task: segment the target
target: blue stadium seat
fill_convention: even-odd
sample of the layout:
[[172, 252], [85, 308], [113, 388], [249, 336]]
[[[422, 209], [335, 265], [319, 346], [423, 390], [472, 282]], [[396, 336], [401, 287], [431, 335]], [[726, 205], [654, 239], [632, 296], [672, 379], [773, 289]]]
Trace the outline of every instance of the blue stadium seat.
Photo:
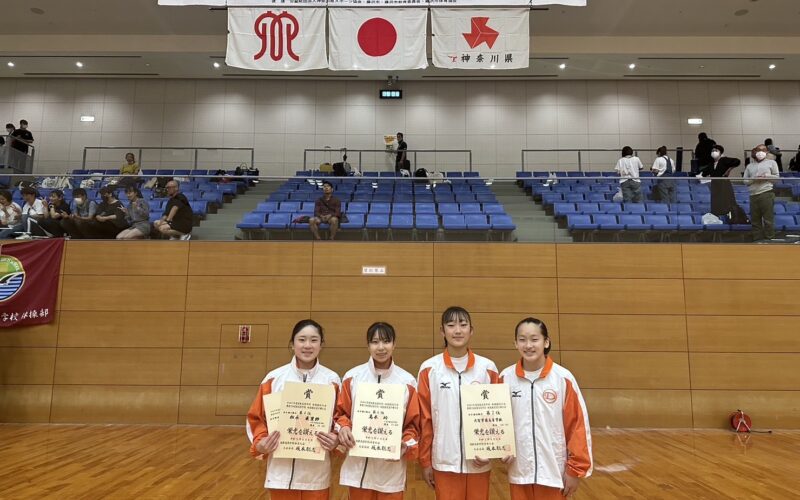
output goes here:
[[354, 201], [348, 203], [345, 211], [348, 215], [352, 213], [366, 214], [369, 210], [369, 204], [366, 202]]
[[794, 215], [784, 214], [775, 215], [775, 228], [782, 231], [800, 231], [800, 225]]
[[292, 213], [287, 212], [280, 212], [276, 213], [272, 213], [268, 214], [267, 218], [264, 224], [261, 226], [266, 229], [286, 229], [291, 222]]
[[674, 215], [669, 217], [672, 224], [676, 224], [679, 231], [701, 231], [704, 225], [695, 223], [691, 215]]
[[458, 214], [460, 213], [459, 209], [458, 204], [454, 203], [438, 203], [438, 214], [445, 215]]
[[498, 203], [488, 203], [483, 205], [483, 212], [490, 215], [501, 215], [506, 213], [502, 205]]
[[253, 212], [244, 214], [242, 221], [236, 225], [237, 228], [245, 230], [260, 229], [262, 225], [266, 220], [266, 214], [258, 212]]
[[268, 213], [277, 211], [278, 207], [278, 202], [261, 202], [258, 203], [254, 212]]
[[[391, 210], [391, 204], [387, 202], [380, 202], [376, 203], [374, 202], [370, 204], [370, 209], [369, 214], [389, 214]], [[367, 227], [369, 227], [369, 218]]]
[[650, 225], [643, 223], [642, 216], [633, 214], [624, 214], [620, 215], [618, 221], [626, 230], [635, 231], [641, 231], [648, 230], [652, 227]]
[[623, 213], [636, 214], [644, 214], [646, 210], [645, 209], [645, 204], [641, 203], [624, 203], [623, 208]]
[[463, 214], [482, 214], [480, 203], [460, 203], [460, 212]]
[[646, 203], [646, 213], [653, 214], [665, 214], [669, 213], [669, 205], [664, 203]]
[[369, 213], [367, 217], [365, 227], [371, 229], [383, 229], [388, 228], [390, 222], [389, 218], [388, 209], [386, 213]]
[[413, 203], [392, 203], [392, 214], [413, 214]]
[[280, 212], [290, 213], [299, 211], [301, 207], [301, 203], [296, 201], [284, 201], [280, 202], [278, 210]]
[[666, 215], [656, 214], [658, 215], [644, 215], [644, 223], [650, 226], [655, 231], [673, 231], [677, 230], [677, 225], [670, 223]]
[[591, 216], [593, 222], [598, 225], [599, 229], [604, 230], [621, 230], [625, 229], [625, 225], [618, 222], [617, 220], [617, 216], [608, 214], [595, 214]]
[[562, 202], [553, 204], [553, 212], [555, 217], [564, 217], [571, 214], [576, 214], [581, 212], [576, 209], [576, 204]]
[[465, 220], [464, 215], [458, 214], [448, 214], [446, 215], [442, 215], [442, 224], [445, 230], [463, 230], [467, 229]]
[[598, 203], [576, 203], [576, 209], [578, 213], [590, 214], [597, 213], [601, 213]]
[[513, 222], [512, 218], [505, 214], [493, 214], [489, 216], [492, 229], [494, 230], [507, 231], [511, 231], [516, 229], [516, 226]]
[[465, 214], [465, 220], [466, 226], [468, 230], [489, 230], [493, 226], [489, 223], [485, 214]]
[[391, 217], [390, 228], [395, 229], [412, 229], [414, 226], [414, 216], [410, 213], [401, 213], [399, 214], [393, 214]]
[[436, 214], [436, 207], [435, 203], [414, 203], [414, 210], [416, 214]]
[[598, 225], [592, 221], [592, 217], [589, 215], [577, 214], [567, 216], [567, 227], [571, 230], [582, 230], [580, 231], [593, 230], [598, 229]]
[[190, 201], [190, 205], [194, 214], [199, 215], [204, 215], [208, 213], [208, 201], [196, 200], [194, 201]]
[[605, 203], [598, 203], [599, 213], [614, 214], [618, 214], [622, 213], [622, 204], [613, 202], [609, 202]]
[[364, 221], [365, 215], [362, 213], [347, 213], [348, 222], [339, 224], [342, 229], [360, 229], [364, 227]]
[[417, 229], [430, 230], [435, 230], [439, 228], [439, 223], [438, 216], [434, 214], [417, 212], [415, 219], [415, 226]]

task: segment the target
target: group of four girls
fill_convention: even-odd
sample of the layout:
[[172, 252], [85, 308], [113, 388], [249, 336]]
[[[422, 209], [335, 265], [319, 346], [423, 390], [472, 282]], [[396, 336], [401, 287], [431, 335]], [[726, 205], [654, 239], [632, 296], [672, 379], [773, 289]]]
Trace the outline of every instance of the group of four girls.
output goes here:
[[279, 433], [268, 428], [263, 395], [281, 391], [287, 381], [335, 385], [336, 402], [332, 430], [316, 434], [321, 445], [327, 452], [355, 447], [351, 417], [354, 399], [360, 383], [383, 383], [404, 385], [405, 412], [400, 461], [345, 456], [340, 473], [340, 484], [348, 487], [350, 500], [402, 500], [406, 482], [406, 462], [418, 460], [426, 483], [435, 490], [437, 500], [489, 500], [490, 460], [465, 456], [461, 415], [460, 385], [502, 383], [510, 387], [517, 453], [502, 460], [507, 464], [511, 500], [560, 499], [571, 495], [577, 490], [579, 478], [588, 477], [592, 470], [591, 438], [585, 405], [574, 376], [549, 358], [550, 340], [546, 325], [536, 318], [524, 318], [515, 328], [515, 344], [521, 356], [518, 362], [499, 373], [492, 360], [474, 354], [469, 346], [474, 331], [469, 313], [461, 307], [450, 307], [442, 315], [440, 333], [444, 338], [445, 350], [422, 364], [417, 378], [393, 363], [392, 353], [396, 345], [396, 333], [389, 323], [375, 323], [366, 330], [370, 361], [348, 371], [342, 383], [336, 373], [320, 364], [318, 358], [324, 342], [323, 328], [313, 320], [303, 320], [296, 324], [291, 335], [292, 362], [267, 373], [248, 412], [247, 431], [253, 457], [268, 460], [265, 485], [273, 500], [328, 500], [331, 470], [329, 452], [323, 461], [277, 458], [272, 456], [279, 443]]

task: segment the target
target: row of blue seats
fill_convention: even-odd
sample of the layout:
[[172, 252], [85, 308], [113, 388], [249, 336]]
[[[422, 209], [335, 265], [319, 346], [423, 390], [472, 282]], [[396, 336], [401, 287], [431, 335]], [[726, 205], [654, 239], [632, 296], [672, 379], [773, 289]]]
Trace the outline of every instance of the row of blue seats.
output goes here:
[[[614, 193], [570, 193], [566, 194], [560, 193], [546, 193], [542, 195], [542, 204], [547, 207], [556, 203], [566, 202], [569, 203], [592, 202], [604, 202], [613, 200]], [[707, 203], [711, 203], [710, 194], [703, 194], [691, 195], [683, 193], [677, 193], [676, 197], [677, 203], [690, 203], [694, 202]], [[743, 200], [747, 199], [747, 195], [739, 195], [736, 200]], [[643, 192], [641, 196], [646, 197], [648, 194]]]
[[[342, 210], [345, 214], [358, 213], [400, 213], [409, 214], [413, 213], [422, 214], [478, 214], [482, 213], [489, 214], [504, 214], [505, 212], [501, 204], [495, 203], [482, 204], [478, 203], [415, 203], [353, 202], [343, 203]], [[280, 203], [274, 202], [262, 202], [258, 204], [254, 212], [259, 213], [288, 212], [309, 212], [313, 214], [315, 203], [310, 201], [302, 202], [285, 201]]]
[[[751, 224], [703, 224], [702, 215], [677, 215], [595, 214], [589, 215], [567, 215], [567, 226], [570, 230], [581, 231], [592, 231], [599, 230], [620, 231], [624, 230], [635, 231], [673, 231], [677, 230], [698, 231], [704, 230], [713, 231], [751, 231]], [[800, 216], [785, 214], [775, 215], [775, 229], [783, 231], [800, 231]]]
[[[435, 195], [430, 193], [410, 194], [360, 193], [349, 195], [343, 195], [339, 193], [335, 193], [336, 197], [344, 202], [350, 201], [367, 202], [458, 202], [470, 202], [489, 203], [497, 201], [495, 194], [460, 194], [456, 195], [450, 194]], [[275, 193], [270, 194], [268, 201], [280, 202], [283, 201], [315, 201], [322, 195], [317, 192]]]
[[[221, 206], [224, 200], [224, 196], [222, 192], [181, 191], [189, 201], [203, 201], [216, 204]], [[168, 198], [153, 198], [153, 190], [142, 190], [142, 197], [146, 200], [162, 200], [165, 204]], [[87, 189], [87, 196], [92, 200], [99, 201], [99, 190], [95, 189]], [[23, 200], [21, 192], [17, 189], [11, 192], [13, 201], [21, 204]], [[41, 198], [47, 198], [53, 190], [40, 188], [37, 190]], [[63, 192], [65, 201], [69, 203], [73, 198], [72, 190], [64, 190]], [[117, 197], [122, 200], [126, 199], [122, 193], [117, 192]]]
[[[204, 201], [190, 201], [190, 205], [192, 209], [193, 214], [200, 217], [200, 218], [204, 218], [208, 213], [208, 203]], [[159, 207], [150, 203], [150, 218], [151, 222], [152, 222], [160, 218], [163, 214], [165, 205]]]
[[[450, 179], [465, 178], [475, 178], [480, 177], [480, 172], [449, 171], [444, 173], [445, 177]], [[361, 174], [366, 177], [375, 177], [398, 178], [402, 176], [394, 171], [365, 171]], [[295, 175], [302, 177], [318, 177], [332, 176], [332, 173], [324, 173], [319, 170], [304, 170], [302, 171], [296, 171]], [[338, 179], [359, 179], [356, 177], [341, 177]]]
[[[623, 203], [607, 202], [605, 203], [556, 203], [553, 207], [554, 216], [561, 217], [573, 214], [592, 214], [596, 213], [617, 214], [704, 214], [710, 209], [709, 205], [703, 204], [681, 203], [670, 204], [660, 203]], [[774, 214], [790, 214], [795, 215], [800, 214], [800, 203], [788, 203], [784, 201], [779, 201], [774, 204]], [[749, 203], [742, 205], [746, 212]]]
[[[195, 176], [216, 175], [218, 169], [143, 169], [139, 172], [144, 176]], [[113, 169], [77, 169], [72, 171], [72, 175], [82, 176], [96, 174], [100, 174], [109, 176], [120, 175], [120, 168]], [[235, 170], [228, 170], [226, 174], [234, 175]]]
[[[436, 230], [440, 228], [440, 220], [436, 214], [400, 214], [376, 213], [360, 214], [348, 214], [348, 222], [340, 224], [342, 229], [405, 229]], [[510, 216], [503, 214], [492, 215], [480, 214], [452, 214], [441, 216], [441, 227], [446, 230], [479, 230], [486, 231], [491, 230], [510, 231], [516, 228]], [[308, 227], [308, 223], [298, 223], [292, 222], [300, 216], [308, 214], [275, 212], [277, 213], [248, 213], [236, 227], [243, 230], [270, 229], [274, 230], [303, 229]]]
[[[334, 186], [335, 193], [352, 193], [367, 192], [392, 193], [423, 193], [427, 192], [442, 193], [471, 193], [480, 194], [492, 192], [486, 184], [474, 185], [460, 185], [440, 184], [433, 186], [428, 184], [424, 185], [394, 184], [360, 184], [358, 185], [344, 185]], [[275, 192], [313, 192], [321, 190], [321, 185], [305, 183], [300, 184], [290, 183], [283, 183]]]

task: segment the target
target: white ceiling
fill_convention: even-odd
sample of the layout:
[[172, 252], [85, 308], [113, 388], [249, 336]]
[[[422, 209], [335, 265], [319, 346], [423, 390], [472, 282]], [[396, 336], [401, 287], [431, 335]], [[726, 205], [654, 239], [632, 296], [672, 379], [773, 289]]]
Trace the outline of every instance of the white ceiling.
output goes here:
[[[402, 79], [439, 78], [555, 78], [582, 79], [677, 78], [800, 79], [800, 0], [589, 0], [585, 9], [556, 6], [532, 12], [532, 68], [518, 71], [488, 72], [449, 71], [434, 69], [399, 73]], [[223, 62], [226, 30], [226, 12], [205, 7], [159, 7], [156, 0], [30, 0], [2, 3], [2, 31], [0, 35], [0, 77], [101, 77], [232, 78], [265, 77], [386, 79], [386, 74], [320, 71], [298, 74], [250, 72], [224, 67], [214, 70], [213, 61]], [[563, 72], [556, 67], [563, 61], [569, 65]], [[632, 61], [639, 65], [634, 72], [627, 69]], [[74, 67], [79, 58], [85, 64], [83, 69]], [[7, 60], [14, 60], [14, 69], [5, 66]], [[770, 63], [778, 65], [773, 72], [767, 68]]]

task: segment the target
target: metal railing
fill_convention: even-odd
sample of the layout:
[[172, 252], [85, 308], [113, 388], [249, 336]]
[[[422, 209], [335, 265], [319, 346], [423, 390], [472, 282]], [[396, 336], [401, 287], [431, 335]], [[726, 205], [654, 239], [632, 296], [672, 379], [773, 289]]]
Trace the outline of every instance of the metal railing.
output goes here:
[[[566, 153], [571, 153], [575, 154], [575, 164], [578, 171], [584, 171], [584, 156], [588, 153], [612, 153], [619, 155], [622, 148], [609, 149], [581, 148], [579, 149], [525, 149], [521, 150], [521, 171], [526, 172], [526, 154], [531, 153], [548, 153], [560, 155]], [[676, 148], [670, 148], [666, 151], [676, 162], [675, 167], [680, 170], [683, 163], [689, 164], [694, 157], [693, 149], [678, 147]], [[633, 148], [636, 156], [642, 153], [655, 153], [657, 149], [641, 149]], [[565, 170], [560, 166], [553, 166], [548, 170]], [[614, 164], [606, 165], [606, 170], [613, 169]], [[559, 164], [564, 162], [558, 161], [554, 162], [550, 161], [549, 163]], [[604, 165], [608, 162], [603, 161]], [[688, 159], [685, 155], [689, 155]], [[676, 159], [680, 156], [680, 160]]]
[[[137, 152], [137, 161], [140, 169], [146, 168], [150, 169], [154, 168], [158, 169], [163, 167], [162, 160], [147, 160], [143, 158], [143, 152], [152, 151], [191, 151], [191, 158], [187, 160], [178, 160], [168, 168], [176, 168], [175, 164], [184, 164], [188, 162], [191, 166], [191, 170], [196, 170], [200, 163], [200, 152], [216, 152], [237, 151], [247, 153], [243, 157], [249, 156], [249, 165], [254, 167], [255, 157], [254, 148], [245, 148], [223, 147], [214, 148], [206, 147], [157, 147], [135, 146], [110, 146], [104, 147], [88, 146], [83, 149], [82, 169], [87, 171], [87, 166], [88, 156], [90, 152], [95, 151], [100, 152], [113, 150], [122, 152], [118, 162], [121, 165], [126, 152]], [[97, 161], [99, 169], [101, 163], [107, 163], [115, 160], [105, 160], [100, 159], [91, 161]], [[211, 166], [213, 161], [218, 165], [223, 160], [213, 160], [208, 162]], [[229, 162], [234, 164], [237, 160]], [[148, 165], [148, 161], [153, 164]]]
[[[390, 149], [362, 149], [340, 148], [305, 148], [303, 154], [303, 170], [309, 170], [308, 159], [308, 153], [324, 153], [331, 154], [336, 153], [342, 155], [346, 154], [357, 153], [357, 166], [359, 171], [364, 171], [363, 164], [363, 153], [383, 153], [393, 157], [397, 154], [398, 150]], [[406, 158], [410, 160], [412, 173], [417, 169], [418, 161], [417, 153], [432, 153], [436, 154], [443, 153], [448, 154], [452, 153], [467, 154], [468, 171], [472, 172], [473, 168], [472, 159], [472, 150], [466, 149], [409, 149], [405, 150], [407, 155]], [[381, 169], [377, 167], [371, 167], [381, 171]], [[413, 159], [409, 158], [410, 155]]]
[[28, 152], [21, 151], [12, 145], [16, 142], [22, 142], [15, 138], [9, 135], [0, 135], [4, 144], [0, 146], [0, 170], [7, 169], [11, 169], [14, 174], [30, 174], [33, 170], [36, 148], [33, 144], [26, 144]]

